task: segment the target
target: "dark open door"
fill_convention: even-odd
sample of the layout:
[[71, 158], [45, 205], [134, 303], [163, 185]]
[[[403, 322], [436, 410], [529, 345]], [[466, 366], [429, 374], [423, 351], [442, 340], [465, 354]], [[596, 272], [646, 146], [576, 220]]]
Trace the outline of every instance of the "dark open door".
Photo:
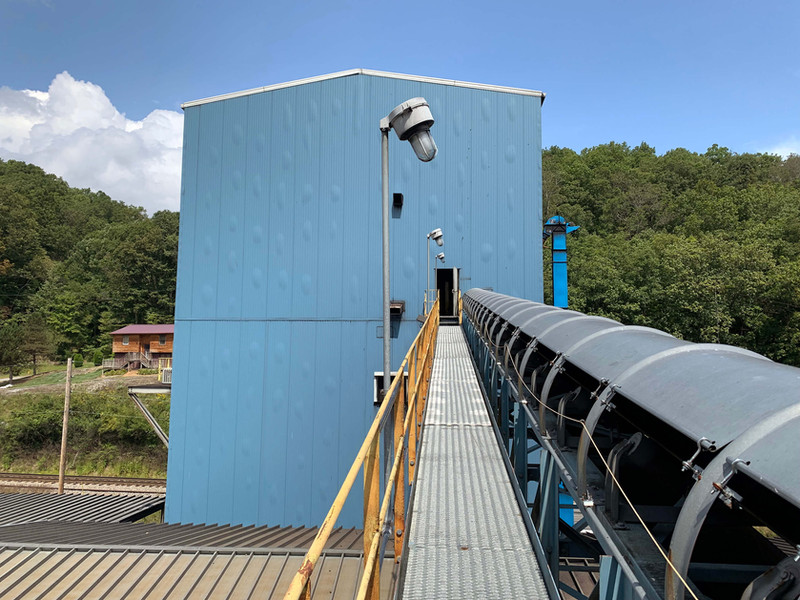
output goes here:
[[440, 302], [440, 316], [457, 316], [458, 306], [459, 280], [459, 268], [439, 268], [436, 272], [436, 284]]

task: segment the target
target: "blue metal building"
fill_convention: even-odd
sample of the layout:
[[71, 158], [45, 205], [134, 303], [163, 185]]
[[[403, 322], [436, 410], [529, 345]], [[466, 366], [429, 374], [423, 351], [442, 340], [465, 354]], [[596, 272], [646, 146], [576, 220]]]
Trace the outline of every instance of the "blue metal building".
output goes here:
[[[406, 307], [392, 340], [392, 365], [398, 366], [417, 332], [426, 282], [427, 233], [439, 226], [444, 233], [445, 267], [459, 269], [462, 289], [489, 286], [509, 294], [542, 301], [541, 198], [541, 106], [544, 96], [541, 92], [358, 69], [211, 98], [185, 104], [183, 172], [166, 518], [170, 522], [290, 525], [317, 525], [324, 517], [372, 419], [374, 374], [382, 368], [380, 120], [399, 103], [417, 95], [427, 99], [436, 121], [432, 131], [440, 152], [431, 163], [420, 163], [409, 146], [392, 135], [390, 146], [390, 192], [404, 194], [403, 208], [394, 208], [391, 221], [391, 295]], [[351, 527], [360, 522], [361, 508], [356, 499], [346, 506], [339, 524]]]

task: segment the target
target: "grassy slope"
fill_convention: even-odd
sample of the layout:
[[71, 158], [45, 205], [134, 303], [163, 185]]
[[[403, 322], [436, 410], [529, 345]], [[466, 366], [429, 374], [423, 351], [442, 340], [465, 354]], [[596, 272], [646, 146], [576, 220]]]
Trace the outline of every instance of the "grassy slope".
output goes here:
[[[92, 367], [76, 370], [73, 381], [67, 460], [68, 474], [146, 477], [166, 477], [167, 450], [150, 430], [149, 426], [127, 395], [127, 386], [155, 382], [156, 376], [100, 377], [100, 369]], [[15, 472], [54, 473], [58, 470], [65, 373], [61, 371], [36, 376], [10, 388], [0, 390], [0, 469]], [[156, 397], [143, 399], [164, 429], [168, 431], [169, 397]]]

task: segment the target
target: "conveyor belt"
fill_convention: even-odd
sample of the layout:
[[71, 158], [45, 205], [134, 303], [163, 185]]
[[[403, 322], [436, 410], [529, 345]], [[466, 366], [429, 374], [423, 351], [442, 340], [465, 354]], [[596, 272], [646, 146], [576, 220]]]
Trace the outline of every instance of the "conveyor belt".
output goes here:
[[403, 593], [404, 599], [455, 598], [548, 598], [545, 585], [519, 510], [470, 359], [468, 346], [461, 328], [444, 326], [439, 329], [416, 484]]

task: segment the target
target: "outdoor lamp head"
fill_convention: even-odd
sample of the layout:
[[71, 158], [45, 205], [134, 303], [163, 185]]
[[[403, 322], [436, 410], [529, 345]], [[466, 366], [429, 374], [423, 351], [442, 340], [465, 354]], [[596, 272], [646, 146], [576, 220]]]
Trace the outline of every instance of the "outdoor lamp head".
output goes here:
[[445, 258], [445, 254], [446, 253], [442, 252], [435, 257], [443, 262], [444, 262]]
[[433, 238], [436, 243], [439, 247], [443, 245], [443, 234], [441, 228], [437, 228], [428, 234], [428, 238]]
[[434, 122], [428, 103], [424, 98], [418, 97], [406, 101], [397, 106], [387, 117], [390, 127], [394, 129], [399, 139], [409, 141], [417, 156], [422, 162], [428, 162], [436, 156], [438, 149], [430, 133], [430, 129]]

